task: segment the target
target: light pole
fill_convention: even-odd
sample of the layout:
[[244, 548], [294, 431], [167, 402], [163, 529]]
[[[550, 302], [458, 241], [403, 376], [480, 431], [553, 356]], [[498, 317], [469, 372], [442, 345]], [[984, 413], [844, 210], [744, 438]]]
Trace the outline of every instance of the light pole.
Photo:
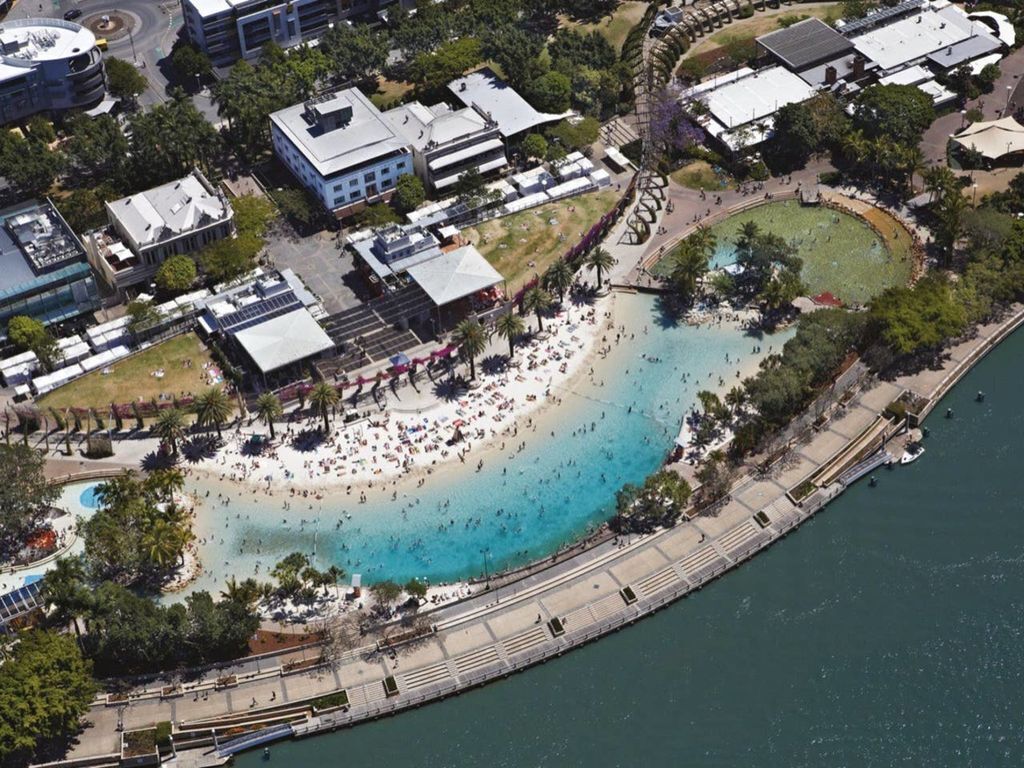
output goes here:
[[1004, 108], [1004, 117], [1009, 110], [1010, 100], [1013, 90], [1013, 84], [1006, 86], [1007, 95], [1006, 104]]
[[974, 182], [973, 187], [973, 206], [976, 210], [977, 204], [977, 196], [978, 184]]

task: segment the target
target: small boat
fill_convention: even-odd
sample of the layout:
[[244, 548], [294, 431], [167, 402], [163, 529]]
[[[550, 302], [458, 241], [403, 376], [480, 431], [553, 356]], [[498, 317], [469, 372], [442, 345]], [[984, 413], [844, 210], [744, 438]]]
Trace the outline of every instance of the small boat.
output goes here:
[[925, 452], [925, 448], [919, 443], [913, 443], [908, 445], [905, 452], [900, 460], [900, 464], [907, 464], [911, 463], [920, 457]]

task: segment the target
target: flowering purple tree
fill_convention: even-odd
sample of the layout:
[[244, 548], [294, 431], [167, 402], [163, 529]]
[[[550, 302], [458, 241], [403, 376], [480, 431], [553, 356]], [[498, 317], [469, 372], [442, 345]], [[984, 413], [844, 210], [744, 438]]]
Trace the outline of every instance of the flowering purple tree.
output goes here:
[[692, 145], [702, 143], [703, 131], [698, 127], [689, 110], [682, 103], [678, 94], [671, 89], [665, 87], [652, 100], [649, 123], [650, 139], [656, 152], [672, 155], [677, 155]]

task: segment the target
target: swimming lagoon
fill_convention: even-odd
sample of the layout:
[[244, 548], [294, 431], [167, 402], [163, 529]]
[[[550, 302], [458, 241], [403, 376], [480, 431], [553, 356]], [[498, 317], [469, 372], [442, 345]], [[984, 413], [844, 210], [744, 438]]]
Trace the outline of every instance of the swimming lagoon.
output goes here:
[[[364, 582], [421, 578], [437, 583], [482, 575], [543, 557], [591, 530], [612, 515], [615, 491], [627, 482], [638, 482], [660, 465], [671, 447], [687, 409], [695, 407], [699, 390], [734, 386], [773, 347], [777, 350], [792, 333], [783, 331], [765, 339], [728, 324], [698, 327], [667, 321], [659, 311], [657, 299], [648, 295], [616, 295], [615, 323], [625, 325], [621, 341], [605, 359], [595, 358], [592, 378], [586, 370], [571, 385], [553, 389], [562, 403], [519, 425], [517, 434], [498, 439], [493, 450], [471, 452], [466, 464], [438, 467], [421, 488], [411, 481], [378, 484], [360, 504], [359, 489], [326, 491], [321, 498], [268, 494], [262, 488], [223, 481], [205, 474], [191, 477], [188, 485], [203, 500], [196, 526], [203, 572], [190, 588], [217, 590], [227, 577], [265, 576], [277, 561], [294, 550], [309, 554], [318, 568], [337, 565], [362, 576]], [[616, 331], [608, 331], [608, 341], [614, 343]]]

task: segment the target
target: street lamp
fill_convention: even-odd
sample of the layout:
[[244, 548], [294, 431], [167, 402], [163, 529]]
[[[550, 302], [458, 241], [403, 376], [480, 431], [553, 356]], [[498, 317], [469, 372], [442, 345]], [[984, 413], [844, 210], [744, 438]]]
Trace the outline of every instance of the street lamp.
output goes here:
[[977, 194], [978, 184], [974, 182], [973, 187], [973, 207], [976, 208], [977, 204]]
[[961, 129], [963, 129], [966, 123], [966, 118], [967, 110], [965, 109], [961, 109], [960, 112], [962, 120], [961, 123]]
[[1006, 85], [1007, 96], [1006, 105], [1004, 108], [1004, 116], [1009, 109], [1010, 100], [1012, 93], [1013, 89], [1013, 85]]

